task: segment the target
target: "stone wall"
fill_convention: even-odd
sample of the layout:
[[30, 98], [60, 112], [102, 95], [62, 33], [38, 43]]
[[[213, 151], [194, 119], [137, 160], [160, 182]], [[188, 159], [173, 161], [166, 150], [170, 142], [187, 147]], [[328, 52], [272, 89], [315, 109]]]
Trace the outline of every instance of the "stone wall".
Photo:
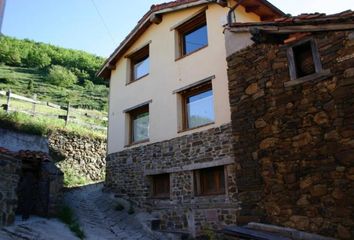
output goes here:
[[74, 174], [76, 176], [84, 177], [92, 181], [100, 181], [104, 179], [106, 148], [106, 140], [96, 138], [81, 136], [75, 134], [62, 131], [58, 131], [49, 135], [49, 142], [50, 154], [58, 162], [57, 165], [66, 173]]
[[322, 32], [313, 35], [318, 47], [323, 69], [332, 71], [330, 76], [285, 88], [284, 83], [290, 81], [286, 45], [264, 44], [254, 45], [234, 54], [228, 58], [228, 69], [233, 134], [235, 138], [234, 146], [238, 170], [236, 174], [242, 209], [238, 214], [241, 221], [258, 220], [345, 239], [354, 239], [354, 188], [353, 184], [354, 174], [354, 32]]
[[16, 191], [20, 177], [19, 171], [20, 173], [21, 164], [20, 160], [6, 155], [0, 154], [0, 214], [0, 227], [3, 226], [9, 225], [13, 223], [15, 219], [15, 213], [17, 206], [17, 193]]
[[[107, 157], [106, 188], [129, 199], [139, 206], [151, 211], [161, 219], [160, 229], [167, 230], [188, 232], [194, 235], [201, 234], [205, 228], [220, 228], [226, 225], [236, 223], [236, 212], [239, 206], [237, 196], [234, 159], [232, 145], [231, 125], [225, 125], [220, 127], [188, 135], [165, 141], [138, 147], [111, 154]], [[226, 194], [214, 196], [196, 196], [194, 189], [194, 170], [206, 168], [216, 166], [225, 166], [226, 178]], [[170, 198], [165, 200], [152, 198], [151, 194], [152, 188], [152, 175], [170, 172]]]

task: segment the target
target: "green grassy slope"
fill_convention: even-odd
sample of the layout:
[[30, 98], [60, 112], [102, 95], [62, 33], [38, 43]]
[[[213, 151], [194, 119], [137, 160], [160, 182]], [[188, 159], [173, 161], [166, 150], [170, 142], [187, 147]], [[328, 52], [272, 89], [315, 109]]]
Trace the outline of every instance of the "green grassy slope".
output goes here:
[[[68, 101], [72, 104], [82, 108], [97, 109], [107, 110], [108, 92], [108, 88], [104, 85], [96, 85], [91, 89], [86, 89], [82, 86], [78, 85], [74, 85], [69, 88], [65, 88], [46, 83], [46, 78], [47, 72], [44, 70], [40, 70], [32, 68], [12, 67], [4, 65], [0, 65], [0, 90], [6, 90], [11, 89], [13, 93], [26, 96], [31, 97], [35, 94], [37, 94], [39, 100], [46, 101], [62, 105], [66, 104]], [[33, 85], [32, 89], [28, 87], [31, 80]]]

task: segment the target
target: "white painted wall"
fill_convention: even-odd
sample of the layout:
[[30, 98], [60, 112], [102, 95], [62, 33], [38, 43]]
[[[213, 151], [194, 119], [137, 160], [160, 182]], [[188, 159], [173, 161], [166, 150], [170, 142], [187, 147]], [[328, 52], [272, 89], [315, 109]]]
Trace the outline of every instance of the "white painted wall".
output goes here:
[[[203, 6], [195, 7], [164, 15], [163, 20], [159, 25], [152, 25], [136, 42], [127, 52], [127, 55], [150, 41], [150, 75], [136, 82], [126, 85], [127, 74], [129, 74], [127, 58], [122, 58], [117, 62], [116, 69], [112, 71], [110, 83], [110, 96], [108, 146], [108, 153], [122, 151], [127, 143], [127, 132], [128, 118], [122, 111], [152, 99], [150, 110], [150, 143], [171, 139], [175, 137], [223, 125], [231, 121], [228, 91], [227, 66], [223, 23], [229, 8], [223, 8], [216, 4], [210, 4], [206, 11], [208, 30], [208, 47], [179, 60], [175, 61], [175, 32], [169, 29], [200, 10]], [[215, 124], [189, 131], [179, 133], [178, 97], [173, 91], [213, 75], [217, 78], [212, 80], [214, 97], [215, 119]], [[238, 7], [237, 12], [237, 21], [242, 22], [259, 21], [259, 17], [254, 14], [245, 12], [243, 7]]]

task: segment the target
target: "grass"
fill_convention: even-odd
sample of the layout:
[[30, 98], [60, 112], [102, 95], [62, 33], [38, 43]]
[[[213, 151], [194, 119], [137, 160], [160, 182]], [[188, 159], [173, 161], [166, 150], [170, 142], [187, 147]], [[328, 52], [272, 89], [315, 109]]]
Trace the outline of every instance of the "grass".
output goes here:
[[73, 210], [67, 206], [63, 206], [60, 211], [58, 215], [58, 218], [69, 227], [69, 228], [77, 237], [81, 239], [85, 239], [85, 234], [83, 230], [81, 228], [76, 218], [75, 217]]
[[75, 134], [82, 136], [87, 136], [93, 138], [105, 139], [106, 135], [105, 131], [93, 131], [76, 124], [71, 124], [71, 123], [66, 126], [64, 120], [42, 117], [33, 117], [29, 115], [21, 113], [15, 112], [11, 113], [7, 113], [0, 108], [0, 124], [1, 128], [4, 128], [25, 133], [43, 136], [48, 136], [52, 132], [60, 130], [70, 133]]
[[64, 173], [64, 186], [69, 188], [81, 186], [87, 185], [93, 182], [89, 179], [76, 173], [73, 169], [67, 168], [61, 168], [61, 169]]
[[[4, 65], [0, 65], [0, 90], [6, 90], [11, 89], [15, 94], [24, 95], [31, 97], [35, 94], [37, 94], [39, 100], [43, 101], [47, 101], [58, 104], [64, 104], [68, 101], [70, 101], [72, 105], [76, 105], [82, 108], [95, 109], [101, 111], [106, 111], [108, 106], [108, 88], [103, 85], [95, 85], [95, 87], [91, 89], [86, 89], [79, 85], [74, 85], [69, 88], [64, 88], [47, 83], [46, 78], [47, 73], [44, 71], [31, 68], [12, 67]], [[33, 87], [29, 88], [30, 80], [32, 83]]]

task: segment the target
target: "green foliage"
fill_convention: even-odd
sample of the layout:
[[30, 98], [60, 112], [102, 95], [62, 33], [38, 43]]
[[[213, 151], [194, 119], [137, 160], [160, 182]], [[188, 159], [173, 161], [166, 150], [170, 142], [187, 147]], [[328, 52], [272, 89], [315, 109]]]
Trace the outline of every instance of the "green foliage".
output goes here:
[[62, 169], [61, 169], [64, 173], [64, 186], [67, 187], [76, 187], [86, 185], [90, 183], [91, 183], [91, 181], [85, 177], [78, 175], [73, 169], [66, 167], [62, 167]]
[[117, 203], [116, 207], [115, 205], [115, 209], [116, 211], [120, 211], [124, 210], [124, 207], [121, 203]]
[[26, 60], [26, 66], [30, 67], [39, 68], [44, 68], [50, 65], [51, 63], [51, 59], [45, 52], [41, 52], [37, 50], [31, 50], [28, 54]]
[[84, 80], [84, 84], [83, 85], [85, 89], [90, 91], [94, 90], [95, 86], [92, 81], [88, 80]]
[[56, 65], [53, 65], [49, 70], [49, 72], [47, 78], [48, 82], [54, 85], [64, 87], [70, 87], [74, 85], [77, 81], [78, 80], [76, 75], [74, 74], [69, 70], [64, 67]]
[[85, 233], [84, 233], [75, 217], [73, 210], [70, 207], [66, 206], [62, 206], [61, 210], [59, 211], [58, 218], [69, 227], [70, 230], [80, 239], [85, 239]]
[[33, 79], [31, 79], [28, 81], [27, 90], [32, 91], [33, 91], [34, 87], [33, 83]]
[[133, 204], [131, 201], [130, 204], [128, 211], [128, 214], [131, 215], [135, 213], [134, 206], [133, 208]]
[[49, 66], [50, 64], [59, 65], [68, 69], [74, 73], [81, 82], [85, 79], [89, 79], [96, 84], [105, 84], [104, 80], [95, 75], [104, 61], [104, 59], [100, 57], [81, 51], [62, 48], [47, 44], [39, 43], [29, 40], [21, 40], [6, 36], [0, 36], [0, 62], [10, 66], [21, 67], [43, 68]]

